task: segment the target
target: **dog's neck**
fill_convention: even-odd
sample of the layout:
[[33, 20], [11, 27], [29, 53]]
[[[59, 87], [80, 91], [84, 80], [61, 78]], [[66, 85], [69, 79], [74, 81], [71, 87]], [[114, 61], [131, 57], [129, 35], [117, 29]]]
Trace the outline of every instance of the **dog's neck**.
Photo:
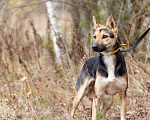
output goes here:
[[[103, 76], [107, 78], [108, 77], [110, 76], [108, 75], [114, 76], [115, 73], [115, 76], [121, 76], [126, 73], [126, 67], [124, 58], [121, 52], [120, 53], [120, 49], [119, 51], [113, 54], [104, 53], [100, 53], [99, 58], [99, 63], [100, 65], [98, 69], [103, 72], [100, 73], [102, 73], [101, 76]], [[113, 75], [111, 71], [113, 71], [114, 74]]]
[[120, 43], [118, 41], [118, 39], [114, 46], [107, 48], [108, 49], [102, 52], [100, 52], [104, 55], [111, 55], [111, 53], [118, 49], [120, 47]]

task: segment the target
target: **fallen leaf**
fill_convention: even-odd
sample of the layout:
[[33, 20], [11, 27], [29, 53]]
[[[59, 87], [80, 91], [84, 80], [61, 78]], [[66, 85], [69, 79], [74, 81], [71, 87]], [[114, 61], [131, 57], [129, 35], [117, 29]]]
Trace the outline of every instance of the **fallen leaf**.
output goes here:
[[31, 90], [27, 93], [28, 97], [31, 93]]
[[23, 77], [22, 79], [21, 77], [21, 81], [23, 81], [27, 79], [27, 77]]
[[62, 106], [65, 107], [66, 107], [66, 103], [62, 103]]

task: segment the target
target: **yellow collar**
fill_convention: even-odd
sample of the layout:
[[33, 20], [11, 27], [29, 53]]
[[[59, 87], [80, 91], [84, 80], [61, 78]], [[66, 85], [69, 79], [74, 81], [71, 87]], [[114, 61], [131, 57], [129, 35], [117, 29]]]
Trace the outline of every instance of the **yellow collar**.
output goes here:
[[117, 51], [121, 48], [120, 47], [122, 47], [126, 46], [126, 44], [120, 44], [120, 46], [119, 48], [114, 51], [111, 53], [110, 52], [111, 55], [117, 52], [119, 52]]

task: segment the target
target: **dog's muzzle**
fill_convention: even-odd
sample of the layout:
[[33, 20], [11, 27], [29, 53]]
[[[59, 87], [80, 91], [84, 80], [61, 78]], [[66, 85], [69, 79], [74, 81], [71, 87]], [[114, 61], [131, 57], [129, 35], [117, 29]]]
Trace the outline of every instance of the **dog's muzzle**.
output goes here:
[[107, 49], [105, 45], [100, 45], [96, 43], [95, 42], [92, 46], [93, 51], [96, 52], [101, 52], [106, 50]]

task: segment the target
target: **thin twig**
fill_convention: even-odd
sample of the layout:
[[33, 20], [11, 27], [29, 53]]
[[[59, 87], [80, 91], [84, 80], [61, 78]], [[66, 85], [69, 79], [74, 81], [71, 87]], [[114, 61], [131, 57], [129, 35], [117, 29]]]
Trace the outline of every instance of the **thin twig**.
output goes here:
[[123, 1], [122, 1], [119, 13], [117, 24], [117, 29], [119, 27], [120, 21], [121, 12], [123, 7]]
[[3, 0], [2, 4], [0, 8], [1, 11], [2, 9], [5, 4], [7, 0]]
[[136, 80], [129, 74], [127, 75], [136, 82], [143, 90], [147, 93], [147, 92], [143, 86]]

